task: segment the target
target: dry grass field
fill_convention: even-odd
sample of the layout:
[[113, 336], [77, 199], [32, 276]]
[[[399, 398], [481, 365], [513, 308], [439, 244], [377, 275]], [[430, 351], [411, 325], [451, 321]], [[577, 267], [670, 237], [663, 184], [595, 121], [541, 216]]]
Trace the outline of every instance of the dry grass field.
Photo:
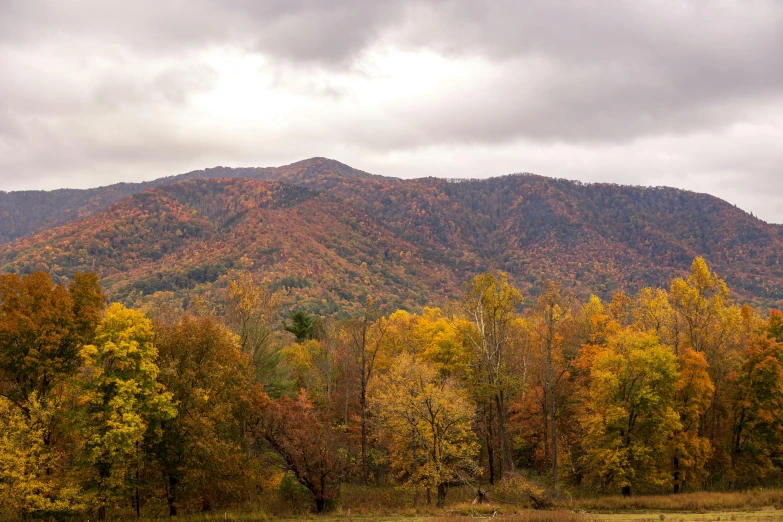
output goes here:
[[[470, 491], [455, 489], [449, 492], [447, 507], [428, 506], [421, 497], [418, 508], [413, 507], [413, 497], [410, 492], [394, 488], [345, 486], [336, 507], [327, 514], [317, 515], [309, 511], [309, 503], [300, 504], [298, 499], [267, 498], [262, 504], [229, 510], [217, 510], [204, 514], [181, 515], [173, 519], [169, 518], [163, 505], [158, 509], [149, 505], [141, 521], [129, 513], [109, 513], [109, 520], [122, 520], [142, 522], [266, 522], [270, 521], [365, 522], [469, 522], [484, 520], [503, 522], [732, 522], [783, 521], [783, 490], [773, 489], [726, 493], [692, 493], [676, 495], [582, 498], [557, 501], [551, 510], [535, 510], [523, 503], [498, 502], [493, 504], [472, 505]], [[77, 522], [89, 522], [89, 517], [84, 517]]]

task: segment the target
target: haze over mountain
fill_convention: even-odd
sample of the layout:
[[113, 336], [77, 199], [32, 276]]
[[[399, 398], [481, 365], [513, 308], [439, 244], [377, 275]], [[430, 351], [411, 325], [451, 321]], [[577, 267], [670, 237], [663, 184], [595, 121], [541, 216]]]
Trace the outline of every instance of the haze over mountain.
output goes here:
[[560, 278], [580, 292], [594, 291], [605, 297], [621, 288], [631, 293], [644, 285], [663, 285], [674, 276], [684, 273], [694, 257], [702, 255], [740, 297], [765, 305], [783, 303], [783, 234], [780, 226], [770, 225], [715, 197], [674, 189], [582, 183], [523, 174], [478, 180], [398, 179], [368, 174], [333, 160], [315, 158], [276, 168], [208, 169], [137, 184], [121, 184], [96, 189], [5, 193], [0, 198], [3, 239], [0, 255], [3, 271], [47, 270], [64, 279], [79, 271], [96, 270], [113, 298], [132, 302], [163, 290], [179, 298], [195, 293], [209, 296], [223, 287], [233, 271], [247, 269], [288, 290], [288, 301], [325, 313], [356, 306], [369, 293], [389, 304], [413, 309], [459, 296], [464, 279], [490, 267], [507, 271], [519, 286], [533, 295], [544, 278]]

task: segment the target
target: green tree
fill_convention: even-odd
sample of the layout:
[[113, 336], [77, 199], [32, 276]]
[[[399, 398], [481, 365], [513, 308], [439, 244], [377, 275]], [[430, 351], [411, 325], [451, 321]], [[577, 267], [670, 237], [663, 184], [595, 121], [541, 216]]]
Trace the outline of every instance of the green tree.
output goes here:
[[293, 334], [298, 342], [303, 342], [315, 338], [317, 322], [315, 317], [310, 316], [306, 311], [301, 309], [294, 312], [289, 316], [291, 323], [284, 322], [283, 327], [285, 330]]

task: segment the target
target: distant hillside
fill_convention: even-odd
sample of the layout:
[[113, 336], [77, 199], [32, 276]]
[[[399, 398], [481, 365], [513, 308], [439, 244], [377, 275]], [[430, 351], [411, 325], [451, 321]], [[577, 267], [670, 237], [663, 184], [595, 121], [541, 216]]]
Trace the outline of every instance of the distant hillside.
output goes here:
[[[117, 185], [91, 191], [71, 191], [58, 202], [60, 210], [47, 217], [34, 217], [17, 203], [32, 193], [5, 193], [3, 201], [15, 200], [15, 222], [36, 222], [41, 231], [0, 247], [0, 263], [5, 271], [49, 270], [65, 278], [79, 270], [96, 270], [114, 297], [131, 301], [161, 290], [181, 296], [219, 291], [232, 271], [247, 268], [287, 291], [290, 304], [296, 301], [325, 314], [355, 304], [370, 292], [393, 306], [413, 308], [459, 296], [463, 280], [487, 268], [505, 269], [527, 293], [535, 294], [544, 278], [560, 278], [582, 295], [593, 291], [606, 298], [619, 289], [632, 292], [645, 285], [665, 285], [673, 276], [684, 274], [693, 258], [701, 254], [739, 296], [765, 306], [783, 304], [783, 231], [780, 226], [767, 224], [715, 197], [674, 189], [588, 184], [524, 174], [456, 182], [434, 178], [406, 180], [370, 175], [334, 161], [318, 158], [274, 169], [208, 169], [140, 185]], [[60, 227], [45, 228], [59, 221], [72, 221]], [[72, 209], [64, 203], [69, 198], [80, 206]], [[147, 190], [121, 199], [124, 193]]]
[[30, 191], [0, 192], [0, 244], [9, 242], [37, 231], [62, 225], [92, 215], [105, 209], [114, 202], [152, 187], [162, 186], [185, 180], [231, 177], [238, 177], [263, 180], [277, 180], [292, 183], [297, 183], [317, 176], [326, 182], [331, 179], [341, 179], [345, 177], [370, 178], [376, 177], [335, 161], [322, 158], [314, 158], [278, 168], [237, 168], [217, 167], [140, 183], [122, 183], [90, 189], [64, 189], [49, 191]]
[[362, 212], [330, 196], [288, 184], [245, 179], [183, 181], [136, 194], [89, 218], [18, 240], [0, 251], [4, 271], [48, 270], [64, 280], [79, 271], [96, 271], [113, 298], [131, 302], [154, 292], [204, 293], [208, 296], [226, 284], [226, 275], [235, 270], [252, 270], [295, 296], [297, 301], [323, 313], [333, 313], [339, 308], [349, 310], [371, 292], [380, 301], [407, 308], [420, 308], [436, 292], [446, 295], [456, 286], [449, 273], [441, 275], [425, 267], [426, 261], [414, 246], [402, 240]]

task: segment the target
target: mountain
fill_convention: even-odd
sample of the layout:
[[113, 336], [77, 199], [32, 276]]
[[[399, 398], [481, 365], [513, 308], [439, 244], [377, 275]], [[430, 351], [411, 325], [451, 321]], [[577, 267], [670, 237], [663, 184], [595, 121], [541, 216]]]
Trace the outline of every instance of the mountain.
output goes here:
[[276, 180], [293, 183], [317, 177], [325, 183], [344, 178], [370, 179], [376, 176], [354, 169], [336, 161], [323, 158], [313, 158], [282, 167], [262, 168], [238, 168], [216, 167], [139, 183], [120, 183], [108, 186], [82, 190], [78, 189], [62, 189], [50, 191], [30, 191], [0, 192], [0, 244], [9, 242], [46, 228], [50, 228], [88, 217], [107, 208], [113, 203], [123, 198], [143, 191], [149, 188], [163, 186], [185, 180], [236, 177], [264, 180]]
[[582, 295], [594, 292], [604, 298], [621, 289], [631, 293], [646, 285], [666, 285], [671, 278], [685, 273], [694, 257], [701, 255], [741, 298], [765, 307], [783, 304], [783, 229], [760, 220], [715, 197], [676, 189], [587, 184], [526, 174], [457, 182], [433, 177], [407, 180], [371, 175], [331, 160], [316, 158], [274, 169], [208, 169], [137, 185], [126, 184], [59, 195], [48, 193], [50, 214], [34, 217], [20, 205], [31, 193], [3, 193], [0, 209], [36, 232], [0, 246], [0, 264], [5, 271], [49, 270], [63, 279], [83, 270], [96, 270], [112, 297], [132, 302], [158, 292], [181, 297], [218, 294], [233, 270], [250, 269], [286, 291], [288, 301], [325, 314], [352, 308], [370, 293], [391, 306], [416, 309], [428, 303], [439, 304], [460, 294], [462, 282], [477, 272], [491, 268], [504, 269], [523, 290], [534, 295], [544, 278], [560, 278]]
[[436, 278], [437, 272], [425, 268], [426, 261], [415, 246], [399, 238], [366, 214], [329, 195], [289, 184], [237, 178], [233, 179], [197, 179], [156, 187], [124, 199], [88, 218], [21, 239], [1, 251], [5, 271], [49, 270], [58, 278], [71, 278], [78, 271], [96, 271], [112, 298], [133, 302], [140, 296], [160, 292], [209, 293], [226, 285], [226, 274], [236, 270], [252, 270], [296, 295], [297, 300], [325, 314], [353, 308], [372, 289], [377, 300], [408, 308], [421, 308], [435, 291], [447, 292], [457, 286], [448, 273]]

